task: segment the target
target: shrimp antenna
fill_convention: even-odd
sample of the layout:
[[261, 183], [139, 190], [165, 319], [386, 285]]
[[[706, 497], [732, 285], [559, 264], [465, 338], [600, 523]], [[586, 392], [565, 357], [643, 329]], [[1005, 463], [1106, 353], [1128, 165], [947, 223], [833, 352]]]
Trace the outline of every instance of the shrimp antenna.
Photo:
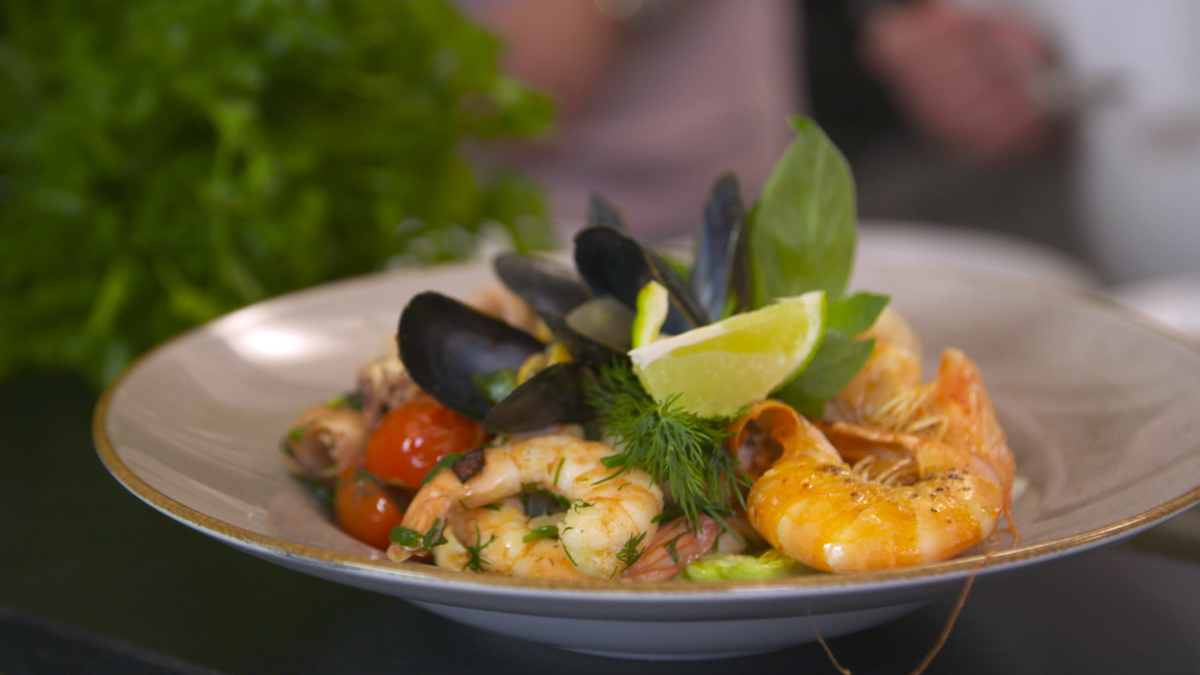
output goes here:
[[[955, 623], [963, 607], [975, 579], [982, 568], [992, 556], [993, 552], [989, 552], [982, 556], [979, 562], [975, 565], [965, 583], [948, 618], [946, 623], [934, 644], [922, 660], [908, 675], [920, 675], [929, 665], [944, 646]], [[840, 664], [837, 660], [828, 644], [820, 634], [814, 618], [810, 611], [808, 615], [816, 638], [833, 666], [842, 675], [852, 675], [851, 671]]]
[[852, 675], [850, 670], [840, 665], [826, 641], [821, 635], [814, 618], [810, 611], [808, 615], [810, 620], [814, 634], [834, 668], [842, 675]]
[[964, 605], [974, 581], [981, 569], [994, 553], [990, 551], [984, 554], [972, 570], [941, 633], [934, 645], [918, 665], [909, 675], [920, 675], [929, 665], [945, 644], [954, 625]]

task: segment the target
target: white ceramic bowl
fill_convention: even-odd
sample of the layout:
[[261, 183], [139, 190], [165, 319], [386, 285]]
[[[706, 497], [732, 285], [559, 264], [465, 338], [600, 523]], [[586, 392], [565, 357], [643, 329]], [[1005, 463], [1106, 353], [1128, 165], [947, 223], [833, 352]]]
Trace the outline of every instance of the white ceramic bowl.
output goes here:
[[257, 304], [186, 333], [143, 357], [104, 393], [95, 413], [94, 434], [100, 456], [113, 475], [142, 500], [176, 520], [248, 553], [322, 578], [404, 598], [434, 613], [491, 631], [584, 652], [648, 659], [715, 658], [773, 650], [850, 632], [900, 617], [929, 600], [955, 594], [976, 571], [983, 580], [1123, 539], [1161, 522], [1200, 500], [1200, 353], [1098, 298], [1040, 287], [974, 285], [963, 277], [925, 277], [878, 268], [859, 271], [854, 285], [887, 293], [922, 334], [931, 368], [942, 346], [960, 346], [980, 364], [1028, 487], [1013, 504], [1020, 544], [1006, 534], [957, 559], [920, 567], [850, 575], [814, 575], [772, 581], [644, 584], [552, 582], [446, 571], [411, 563], [398, 565], [339, 531], [314, 498], [287, 475], [278, 455], [277, 442], [300, 409], [351, 388], [355, 367], [381, 352], [408, 297], [431, 288], [462, 297], [491, 279], [487, 264], [472, 264], [376, 275], [331, 284]]

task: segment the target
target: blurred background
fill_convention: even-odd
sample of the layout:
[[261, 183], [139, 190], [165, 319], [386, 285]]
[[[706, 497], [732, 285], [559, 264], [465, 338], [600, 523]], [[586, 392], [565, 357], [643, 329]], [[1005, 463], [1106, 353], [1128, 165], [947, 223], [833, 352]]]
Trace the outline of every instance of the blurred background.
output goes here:
[[1107, 292], [1189, 329], [1200, 235], [1193, 225], [1200, 185], [1200, 80], [1193, 70], [1200, 9], [1185, 0], [1157, 0], [1134, 7], [1114, 0], [831, 0], [803, 3], [792, 0], [413, 0], [160, 2], [155, 0], [11, 0], [0, 14], [0, 377], [31, 369], [76, 371], [97, 386], [111, 379], [133, 356], [184, 329], [265, 297], [346, 276], [471, 256], [482, 243], [528, 249], [562, 244], [583, 221], [588, 192], [599, 191], [621, 206], [639, 236], [665, 242], [691, 233], [714, 177], [734, 170], [750, 203], [789, 139], [788, 115], [811, 114], [847, 156], [856, 176], [863, 233], [860, 255], [1007, 272]]
[[77, 371], [97, 387], [110, 379], [135, 355], [190, 326], [272, 295], [350, 275], [471, 256], [482, 243], [528, 249], [562, 244], [583, 221], [588, 192], [598, 191], [619, 204], [640, 237], [664, 241], [690, 234], [715, 176], [734, 170], [750, 203], [790, 137], [788, 115], [811, 114], [847, 156], [857, 177], [863, 255], [991, 269], [1105, 291], [1187, 329], [1196, 329], [1192, 298], [1200, 234], [1193, 224], [1200, 192], [1200, 80], [1193, 71], [1200, 10], [1185, 0], [1157, 0], [1134, 7], [1114, 0], [831, 0], [803, 3], [792, 0], [416, 0], [159, 2], [155, 0], [12, 0], [0, 12], [0, 377], [29, 369]]

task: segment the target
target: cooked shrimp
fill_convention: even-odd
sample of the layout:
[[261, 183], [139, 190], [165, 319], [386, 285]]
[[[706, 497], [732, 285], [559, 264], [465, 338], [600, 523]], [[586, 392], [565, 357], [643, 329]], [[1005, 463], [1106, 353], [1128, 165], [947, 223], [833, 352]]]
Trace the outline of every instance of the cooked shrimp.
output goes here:
[[[870, 428], [839, 421], [825, 426], [828, 435], [796, 414], [786, 421], [782, 457], [753, 485], [747, 498], [749, 519], [768, 542], [805, 564], [827, 571], [853, 572], [926, 563], [947, 559], [967, 550], [991, 534], [1000, 515], [1008, 512], [1015, 465], [976, 366], [962, 352], [947, 349], [936, 379], [918, 398], [922, 401], [902, 416], [887, 413], [898, 428]], [[856, 470], [846, 463], [871, 456], [889, 465], [886, 480], [869, 470]], [[909, 467], [911, 484], [905, 484], [897, 467]], [[905, 394], [905, 387], [895, 386], [892, 394]]]
[[702, 514], [694, 527], [689, 527], [684, 517], [678, 517], [660, 527], [654, 538], [647, 546], [640, 557], [622, 573], [621, 580], [642, 582], [655, 581], [665, 581], [676, 577], [688, 565], [709, 553], [739, 553], [747, 549], [750, 543], [762, 542], [742, 513], [725, 517], [724, 523]]
[[[570, 434], [555, 434], [531, 438], [482, 450], [483, 466], [476, 474], [461, 480], [451, 469], [443, 469], [415, 495], [401, 526], [433, 540], [453, 513], [492, 504], [534, 486], [564, 497], [571, 502], [558, 526], [558, 544], [576, 570], [591, 577], [612, 578], [625, 569], [628, 552], [642, 541], [653, 539], [657, 527], [654, 521], [663, 508], [662, 491], [647, 473], [636, 469], [618, 474], [601, 462], [616, 451], [604, 443], [584, 441]], [[393, 543], [387, 553], [392, 560], [401, 561], [422, 549]], [[485, 531], [477, 513], [475, 521], [485, 542], [495, 532]], [[510, 573], [520, 573], [518, 565]]]
[[921, 345], [916, 333], [900, 314], [889, 307], [884, 310], [873, 326], [859, 337], [875, 339], [874, 349], [867, 363], [851, 381], [826, 404], [825, 418], [876, 428], [881, 428], [899, 431], [901, 426], [907, 423], [911, 424], [916, 412], [926, 400], [928, 388], [921, 388]]
[[416, 396], [421, 391], [413, 381], [398, 356], [393, 353], [378, 357], [360, 367], [357, 374], [358, 383], [357, 388], [362, 397], [362, 415], [368, 427], [373, 429], [388, 411], [403, 404]]
[[346, 468], [361, 460], [365, 451], [369, 430], [361, 413], [348, 405], [323, 403], [305, 410], [293, 423], [289, 432], [282, 441], [280, 446], [285, 464], [290, 472], [298, 476], [320, 481], [333, 480]]
[[557, 537], [536, 537], [539, 526], [555, 526], [554, 521], [562, 518], [528, 518], [518, 499], [509, 498], [488, 506], [449, 513], [449, 523], [445, 531], [446, 543], [433, 549], [434, 564], [447, 569], [487, 572], [513, 576], [560, 579], [585, 579], [590, 578], [575, 567]]

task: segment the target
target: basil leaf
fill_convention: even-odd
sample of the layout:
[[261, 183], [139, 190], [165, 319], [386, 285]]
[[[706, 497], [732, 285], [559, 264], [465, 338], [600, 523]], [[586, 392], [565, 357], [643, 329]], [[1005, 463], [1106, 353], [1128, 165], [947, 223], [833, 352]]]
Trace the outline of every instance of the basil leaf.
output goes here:
[[857, 335], [871, 327], [889, 301], [890, 296], [866, 292], [859, 292], [852, 296], [827, 303], [826, 315], [826, 328], [838, 331], [847, 335]]
[[748, 220], [748, 239], [751, 261], [753, 308], [761, 307], [780, 297], [789, 297], [813, 290], [824, 290], [829, 298], [840, 298], [850, 274], [855, 244], [856, 210], [854, 184], [848, 163], [815, 122], [809, 118], [793, 117], [792, 124], [798, 134], [776, 166]]
[[772, 396], [783, 401], [807, 417], [818, 418], [823, 415], [824, 403], [844, 387], [858, 372], [870, 357], [875, 340], [857, 340], [838, 331], [827, 329], [823, 341], [809, 366]]

